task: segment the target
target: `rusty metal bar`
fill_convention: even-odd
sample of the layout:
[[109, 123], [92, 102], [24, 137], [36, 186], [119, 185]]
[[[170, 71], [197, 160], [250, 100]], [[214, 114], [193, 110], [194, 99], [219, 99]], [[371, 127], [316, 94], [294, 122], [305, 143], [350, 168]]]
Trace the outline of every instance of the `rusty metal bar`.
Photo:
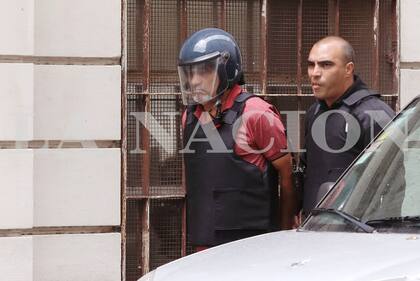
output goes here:
[[[150, 82], [150, 59], [149, 55], [150, 47], [150, 11], [150, 0], [145, 0], [144, 19], [144, 23], [143, 28], [144, 32], [143, 51], [143, 67], [144, 71], [143, 75], [144, 87], [143, 95], [144, 112], [150, 112], [150, 98], [149, 94]], [[150, 133], [148, 129], [148, 121], [150, 120], [145, 120], [145, 126], [142, 128], [141, 133], [142, 149], [146, 151], [143, 156], [144, 158], [142, 167], [143, 183], [143, 194], [149, 195], [150, 175], [150, 145], [149, 141], [150, 137]]]
[[340, 7], [340, 0], [335, 0], [334, 13], [335, 17], [334, 15], [334, 35], [338, 36], [339, 34], [340, 15], [340, 11], [339, 13]]
[[302, 19], [303, 11], [303, 0], [299, 0], [297, 13], [297, 74], [296, 79], [297, 91], [297, 95], [300, 96], [302, 95], [302, 40], [303, 40], [302, 36], [303, 32], [302, 33], [303, 23]]
[[[142, 242], [141, 255], [142, 259], [141, 262], [142, 274], [149, 272], [150, 266], [150, 200], [149, 196], [150, 192], [150, 145], [149, 141], [150, 137], [150, 134], [148, 130], [148, 120], [146, 120], [145, 125], [142, 129], [141, 132], [142, 150], [147, 151], [143, 154], [142, 173], [142, 191], [145, 197], [144, 209], [142, 210], [141, 223], [142, 226], [141, 231]], [[144, 112], [150, 112], [150, 97], [147, 93], [143, 96], [145, 105]]]
[[141, 261], [140, 263], [142, 276], [150, 271], [150, 200], [146, 199], [141, 209], [141, 222], [142, 220], [141, 229], [141, 238], [142, 242], [141, 253], [140, 258], [141, 256]]
[[[297, 74], [296, 78], [297, 94], [297, 110], [300, 111], [302, 107], [302, 101], [303, 97], [302, 92], [302, 65], [303, 61], [302, 61], [303, 27], [303, 0], [299, 0], [297, 12], [297, 68]], [[301, 146], [301, 142], [299, 137], [297, 147], [300, 148]], [[297, 127], [298, 125], [298, 129], [300, 132], [300, 127], [301, 125], [299, 120]]]
[[[186, 173], [182, 172], [181, 186], [182, 194], [177, 196], [172, 195], [169, 199], [184, 199], [182, 204], [181, 217], [181, 247], [180, 251], [181, 257], [187, 256], [187, 229], [186, 206], [186, 187], [185, 174]], [[177, 138], [177, 151], [182, 150], [183, 144], [182, 135]], [[181, 118], [176, 118], [176, 127], [178, 132], [180, 132], [182, 128]], [[180, 112], [182, 117], [183, 108], [178, 101], [176, 106], [176, 110]], [[185, 171], [184, 161], [182, 161], [182, 171]], [[179, 102], [180, 97], [177, 95], [177, 99]]]
[[126, 91], [127, 79], [127, 0], [122, 0], [121, 3], [121, 71], [121, 93], [122, 91], [121, 100], [121, 164], [121, 196], [120, 200], [121, 204], [121, 235], [122, 239], [121, 262], [121, 280], [126, 281], [126, 269], [127, 243], [126, 239], [127, 209], [126, 193], [127, 183], [127, 138], [127, 130], [128, 126], [127, 113], [127, 95]]
[[[142, 71], [141, 63], [145, 63], [139, 60], [141, 59], [139, 58], [143, 58], [144, 51], [144, 47], [140, 45], [143, 45], [145, 41], [143, 37], [144, 31], [144, 22], [143, 20], [145, 15], [144, 12], [145, 5], [141, 5], [141, 4], [140, 0], [136, 6], [136, 13], [135, 13], [137, 17], [136, 22], [136, 34], [135, 39], [139, 45], [137, 45], [135, 58], [136, 56], [137, 60], [136, 63], [136, 67], [135, 69], [141, 72], [143, 77], [144, 73]], [[139, 40], [143, 38], [143, 42]]]
[[[243, 71], [245, 71], [244, 67], [245, 65], [247, 66], [245, 78], [249, 82], [253, 80], [251, 74], [250, 76], [251, 71], [255, 71], [253, 67], [254, 63], [253, 62], [258, 55], [259, 54], [255, 54], [258, 52], [258, 48], [254, 48], [253, 45], [253, 41], [251, 37], [246, 39], [246, 47], [247, 53], [246, 57], [242, 56]], [[254, 22], [253, 11], [251, 8], [254, 1], [252, 0], [248, 0], [246, 1], [247, 25], [247, 29], [252, 29], [254, 25]]]
[[[398, 71], [399, 60], [398, 47], [398, 36], [399, 38], [398, 31], [398, 11], [397, 13], [398, 2], [397, 0], [393, 0], [392, 3], [392, 26], [391, 30], [392, 34], [391, 33], [392, 46], [391, 55], [393, 63], [393, 71], [392, 92], [394, 93], [398, 93], [398, 83], [399, 85], [398, 76], [399, 78]], [[400, 106], [399, 101], [401, 99], [396, 99], [398, 100], [397, 105], [397, 109], [398, 111]]]
[[[187, 237], [186, 233], [187, 233], [186, 210], [186, 200], [184, 199], [182, 207], [181, 228], [181, 256], [186, 256], [187, 254]], [[186, 39], [187, 35], [187, 0], [181, 0], [181, 15], [180, 28], [181, 42], [182, 42]], [[182, 173], [182, 189], [184, 193], [185, 195], [186, 193], [185, 173], [183, 172]], [[182, 171], [183, 171], [185, 170], [184, 161], [182, 161]], [[182, 126], [181, 122], [179, 122], [179, 126]]]
[[222, 0], [220, 1], [221, 3], [220, 15], [219, 17], [220, 21], [219, 22], [220, 28], [225, 30], [226, 28], [226, 15], [227, 5], [226, 0]]
[[372, 1], [373, 9], [373, 52], [372, 61], [373, 71], [372, 84], [372, 88], [376, 90], [379, 90], [379, 81], [380, 77], [379, 66], [379, 38], [380, 34], [379, 25], [379, 20], [380, 16], [379, 5], [380, 0], [374, 0]]
[[331, 35], [335, 34], [335, 7], [337, 0], [328, 0], [328, 35]]
[[187, 11], [187, 0], [181, 0], [180, 3], [181, 3], [180, 16], [180, 38], [181, 44], [184, 42], [187, 37], [188, 30]]
[[164, 199], [171, 200], [169, 199], [178, 200], [185, 198], [185, 194], [183, 193], [175, 194], [167, 195], [169, 194], [163, 195], [156, 195], [157, 192], [154, 190], [152, 195], [144, 196], [146, 195], [127, 195], [126, 197], [127, 199], [138, 200], [150, 199], [153, 200], [160, 199]]
[[[186, 256], [187, 254], [187, 237], [186, 232], [187, 234], [186, 212], [186, 192], [185, 173], [182, 172], [182, 178], [181, 182], [182, 186], [182, 190], [184, 195], [181, 197], [185, 200], [183, 200], [181, 217], [181, 257]], [[181, 150], [183, 146], [182, 134], [181, 136], [177, 138], [177, 151]], [[178, 132], [180, 132], [182, 128], [182, 125], [181, 118], [177, 118], [176, 123], [176, 127]], [[183, 107], [178, 105], [180, 104], [178, 102], [177, 105], [177, 111], [182, 112]], [[184, 161], [182, 161], [182, 171], [184, 171]], [[179, 100], [179, 96], [178, 95], [177, 100]]]
[[213, 0], [212, 3], [212, 12], [210, 13], [212, 16], [212, 24], [217, 25], [221, 24], [220, 23], [220, 16], [219, 12], [218, 5], [220, 1], [221, 0]]
[[181, 37], [181, 30], [182, 14], [182, 7], [181, 2], [180, 0], [176, 2], [177, 7], [176, 12], [177, 10], [177, 21], [179, 24], [179, 28], [176, 30], [178, 31], [177, 38], [177, 46], [181, 46], [182, 42], [183, 44]]
[[183, 257], [187, 255], [187, 233], [186, 222], [187, 218], [186, 209], [186, 198], [182, 207], [182, 217], [181, 215], [182, 222], [181, 229], [182, 227], [181, 238], [181, 256]]
[[141, 19], [143, 24], [138, 26], [143, 26], [143, 44], [142, 48], [143, 62], [143, 72], [144, 94], [148, 95], [150, 86], [150, 56], [149, 58], [150, 52], [150, 32], [151, 10], [151, 0], [144, 0], [143, 18]]
[[328, 7], [328, 15], [329, 19], [328, 30], [328, 34], [338, 36], [339, 34], [339, 0], [329, 0]]
[[267, 0], [261, 0], [260, 5], [261, 3], [261, 33], [260, 37], [261, 43], [261, 63], [260, 68], [261, 72], [260, 79], [261, 89], [261, 93], [264, 97], [267, 93]]
[[[150, 40], [151, 42], [150, 33], [151, 11], [151, 0], [144, 0], [143, 21], [143, 72], [144, 93], [143, 100], [145, 105], [144, 110], [146, 112], [150, 112], [150, 98], [149, 94], [150, 84]], [[142, 224], [141, 233], [142, 244], [141, 251], [141, 266], [142, 274], [146, 274], [150, 269], [150, 199], [146, 198], [143, 205], [141, 220], [141, 226]], [[145, 120], [145, 124], [141, 131], [142, 149], [147, 152], [143, 154], [142, 175], [143, 194], [147, 196], [150, 192], [150, 135], [148, 128], [148, 124], [149, 120]]]

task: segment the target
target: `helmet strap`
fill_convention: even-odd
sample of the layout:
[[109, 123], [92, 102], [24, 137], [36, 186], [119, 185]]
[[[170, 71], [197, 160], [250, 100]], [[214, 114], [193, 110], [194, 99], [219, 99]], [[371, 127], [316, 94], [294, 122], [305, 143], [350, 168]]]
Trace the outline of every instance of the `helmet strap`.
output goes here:
[[213, 116], [213, 121], [216, 126], [222, 124], [223, 117], [222, 110], [222, 104], [221, 97], [217, 97], [217, 98], [213, 106], [216, 110], [216, 113], [214, 117]]
[[214, 118], [218, 119], [221, 118], [221, 110], [222, 106], [221, 97], [219, 96], [216, 101], [215, 103], [216, 111], [216, 117]]

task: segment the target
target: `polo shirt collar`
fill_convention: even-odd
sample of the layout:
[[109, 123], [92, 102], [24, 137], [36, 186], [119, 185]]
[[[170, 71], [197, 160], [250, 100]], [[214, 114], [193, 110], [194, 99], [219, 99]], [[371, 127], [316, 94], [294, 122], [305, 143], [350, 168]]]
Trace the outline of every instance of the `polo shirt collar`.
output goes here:
[[[222, 112], [223, 112], [230, 109], [233, 106], [236, 99], [241, 93], [242, 92], [242, 88], [238, 85], [237, 84], [229, 91], [228, 96], [224, 102], [222, 104], [222, 109], [221, 107]], [[202, 105], [198, 105], [195, 110], [194, 115], [198, 118], [199, 118], [204, 110]], [[223, 93], [226, 94], [226, 93], [227, 92]]]

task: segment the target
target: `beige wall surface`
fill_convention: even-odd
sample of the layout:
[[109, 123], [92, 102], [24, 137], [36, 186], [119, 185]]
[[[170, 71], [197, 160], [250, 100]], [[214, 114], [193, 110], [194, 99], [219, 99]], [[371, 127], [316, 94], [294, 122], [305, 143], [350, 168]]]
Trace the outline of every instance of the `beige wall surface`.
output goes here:
[[415, 96], [420, 95], [420, 32], [418, 27], [420, 26], [420, 0], [400, 0], [400, 51], [401, 49], [400, 63], [401, 67], [400, 72], [400, 100], [401, 108], [408, 104]]
[[33, 277], [33, 242], [32, 237], [0, 237], [0, 280], [15, 281], [31, 281]]
[[0, 280], [15, 281], [81, 280], [98, 281], [121, 279], [121, 236], [118, 230], [121, 223], [120, 213], [121, 175], [121, 6], [122, 0], [15, 0], [0, 2], [0, 123]]
[[29, 228], [33, 227], [33, 150], [27, 149], [13, 149], [1, 150], [0, 148], [0, 229], [6, 229]]
[[14, 0], [12, 1], [0, 1], [0, 55], [33, 55], [34, 35], [33, 27], [34, 25], [34, 0]]
[[0, 140], [18, 140], [23, 141], [33, 139], [33, 68], [33, 64], [23, 63], [0, 63], [0, 136]]
[[401, 69], [400, 73], [401, 77], [401, 81], [400, 79], [401, 85], [401, 106], [405, 106], [406, 105], [415, 97], [420, 95], [420, 70]]
[[35, 0], [35, 29], [34, 33], [35, 49], [35, 55], [42, 56], [62, 56], [85, 57], [119, 57], [121, 53], [121, 0], [74, 0], [70, 1], [66, 0]]
[[34, 275], [33, 281], [56, 281], [60, 280], [79, 281], [89, 281], [93, 280], [108, 281], [115, 281], [121, 279], [120, 272], [120, 261], [121, 249], [120, 245], [121, 237], [119, 233], [109, 233], [105, 234], [91, 234], [35, 236], [33, 239], [34, 251], [33, 267]]
[[420, 62], [420, 32], [419, 28], [420, 18], [420, 0], [400, 0], [400, 12], [401, 10], [400, 18], [401, 50], [401, 61], [408, 62]]
[[105, 66], [55, 65], [35, 65], [34, 90], [34, 139], [43, 140], [119, 140], [121, 136], [121, 66]]
[[34, 153], [34, 226], [87, 226], [120, 225], [120, 154], [119, 149], [36, 149]]

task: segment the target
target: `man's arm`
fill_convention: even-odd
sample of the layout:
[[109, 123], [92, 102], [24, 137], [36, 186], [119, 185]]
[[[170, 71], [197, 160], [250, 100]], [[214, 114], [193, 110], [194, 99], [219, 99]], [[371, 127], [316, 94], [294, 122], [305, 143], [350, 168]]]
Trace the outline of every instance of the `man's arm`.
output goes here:
[[281, 187], [280, 192], [280, 225], [281, 229], [290, 229], [294, 226], [295, 222], [294, 220], [296, 215], [297, 201], [296, 193], [293, 185], [292, 174], [292, 159], [290, 153], [289, 153], [271, 162], [279, 173], [281, 181], [280, 182]]

